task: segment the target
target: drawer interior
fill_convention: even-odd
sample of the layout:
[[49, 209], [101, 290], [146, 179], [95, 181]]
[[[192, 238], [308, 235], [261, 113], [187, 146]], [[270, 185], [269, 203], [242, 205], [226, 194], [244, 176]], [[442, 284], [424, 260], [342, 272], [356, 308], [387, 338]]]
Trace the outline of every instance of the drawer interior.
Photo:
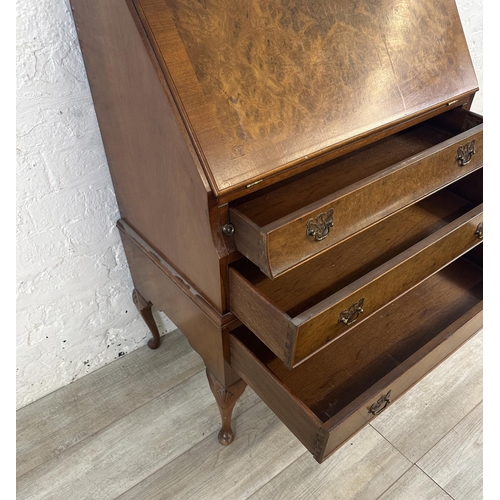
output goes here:
[[482, 197], [482, 169], [481, 169], [413, 205], [356, 234], [312, 259], [274, 279], [270, 279], [255, 265], [245, 258], [231, 265], [263, 296], [278, 309], [283, 311], [291, 317], [295, 317], [404, 251], [480, 204]]
[[346, 155], [328, 162], [317, 168], [243, 198], [231, 205], [257, 226], [263, 227], [323, 198], [376, 174], [395, 164], [435, 146], [460, 133], [473, 128], [483, 122], [481, 117], [457, 107], [444, 114], [414, 126]]
[[481, 245], [446, 267], [383, 309], [352, 331], [351, 335], [342, 337], [336, 342], [332, 343], [292, 370], [287, 369], [279, 358], [274, 355], [267, 347], [244, 326], [237, 328], [232, 333], [259, 361], [288, 392], [306, 406], [321, 422], [325, 423], [366, 392], [371, 387], [418, 351], [425, 350], [431, 341], [482, 301]]

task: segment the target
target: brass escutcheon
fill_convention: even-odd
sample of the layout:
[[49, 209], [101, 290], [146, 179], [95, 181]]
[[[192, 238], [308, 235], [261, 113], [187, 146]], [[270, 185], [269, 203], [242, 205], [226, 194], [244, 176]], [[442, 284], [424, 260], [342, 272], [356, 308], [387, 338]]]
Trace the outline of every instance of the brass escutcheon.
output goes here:
[[483, 222], [480, 222], [478, 225], [474, 234], [479, 238], [477, 239], [483, 239]]
[[387, 394], [383, 396], [380, 397], [376, 403], [372, 404], [370, 408], [369, 409], [369, 413], [371, 413], [374, 415], [378, 415], [384, 411], [391, 402], [390, 395], [391, 397], [391, 390], [389, 390]]
[[333, 225], [333, 208], [331, 208], [326, 212], [321, 213], [315, 218], [309, 219], [306, 225], [306, 235], [314, 237], [314, 241], [320, 241], [325, 239], [329, 233], [330, 229]]
[[340, 323], [344, 323], [345, 325], [349, 326], [356, 322], [359, 316], [363, 311], [364, 298], [361, 298], [359, 301], [351, 305], [348, 309], [344, 310], [340, 313], [339, 320]]
[[475, 139], [469, 142], [468, 142], [463, 145], [458, 147], [456, 160], [460, 166], [464, 166], [471, 162], [472, 157], [475, 153]]

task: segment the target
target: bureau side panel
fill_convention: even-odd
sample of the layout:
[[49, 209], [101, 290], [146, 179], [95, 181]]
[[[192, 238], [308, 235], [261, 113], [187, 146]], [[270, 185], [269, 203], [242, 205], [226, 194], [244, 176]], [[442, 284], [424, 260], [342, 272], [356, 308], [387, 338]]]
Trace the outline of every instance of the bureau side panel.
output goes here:
[[165, 257], [167, 261], [201, 292], [216, 309], [222, 312], [222, 297], [218, 255], [211, 233], [209, 215], [211, 193], [175, 109], [172, 105], [168, 90], [162, 76], [157, 72], [126, 0], [71, 0], [74, 18], [114, 187], [121, 215], [132, 227]]
[[229, 386], [240, 378], [227, 362], [229, 346], [224, 344], [227, 340], [227, 336], [207, 316], [151, 259], [125, 234], [121, 231], [121, 235], [134, 284], [138, 291], [159, 310], [167, 314], [185, 335], [193, 349], [197, 351], [203, 359], [208, 369], [222, 384]]

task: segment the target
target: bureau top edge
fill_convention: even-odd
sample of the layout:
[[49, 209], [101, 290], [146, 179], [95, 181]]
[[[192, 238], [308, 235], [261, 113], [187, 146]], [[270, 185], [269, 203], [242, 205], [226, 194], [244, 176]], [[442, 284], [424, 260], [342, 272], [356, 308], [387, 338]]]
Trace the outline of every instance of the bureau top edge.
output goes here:
[[277, 0], [266, 2], [225, 2], [221, 0], [132, 0], [214, 194], [223, 203], [332, 159], [446, 110], [450, 106], [469, 105], [478, 86], [455, 1], [403, 0], [382, 3], [363, 0], [355, 4], [347, 0], [332, 2], [321, 0], [313, 4], [292, 0], [286, 8]]

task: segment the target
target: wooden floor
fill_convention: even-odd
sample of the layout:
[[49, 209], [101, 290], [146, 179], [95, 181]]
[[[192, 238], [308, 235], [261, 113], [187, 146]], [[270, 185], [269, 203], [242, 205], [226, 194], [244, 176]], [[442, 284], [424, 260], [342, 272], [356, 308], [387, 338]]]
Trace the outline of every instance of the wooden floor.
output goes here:
[[251, 390], [247, 389], [237, 405], [233, 422], [236, 438], [230, 447], [219, 446], [217, 438], [220, 422], [217, 408], [206, 381], [203, 362], [177, 330], [164, 338], [160, 349], [152, 351], [144, 347], [18, 411], [18, 499], [195, 499], [199, 500], [224, 499], [373, 499], [390, 500], [482, 499], [482, 332], [476, 336], [358, 434], [323, 464], [319, 465], [292, 434]]

